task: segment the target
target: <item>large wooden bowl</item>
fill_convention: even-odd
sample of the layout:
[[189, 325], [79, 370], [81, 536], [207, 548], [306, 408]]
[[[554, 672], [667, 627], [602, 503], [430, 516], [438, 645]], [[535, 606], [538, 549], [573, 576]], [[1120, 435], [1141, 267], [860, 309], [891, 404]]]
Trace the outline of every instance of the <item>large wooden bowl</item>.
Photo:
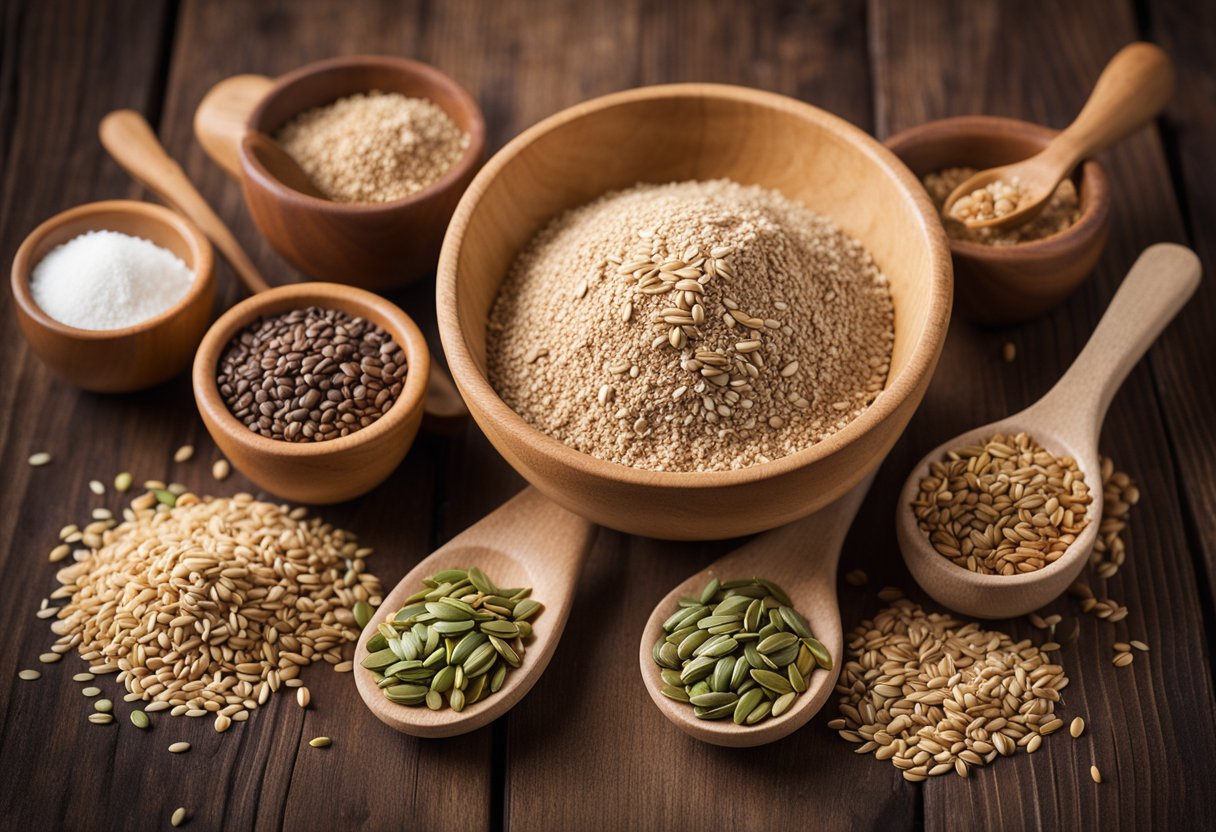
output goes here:
[[[568, 509], [613, 529], [669, 539], [708, 539], [734, 536], [782, 525], [835, 501], [878, 465], [897, 439], [923, 396], [943, 344], [950, 314], [952, 273], [946, 239], [929, 200], [915, 178], [889, 151], [856, 127], [815, 107], [778, 95], [736, 87], [698, 84], [650, 87], [607, 96], [568, 109], [527, 130], [491, 159], [473, 182], [456, 210], [441, 254], [437, 289], [440, 332], [452, 373], [476, 421], [503, 456], [540, 491]], [[839, 433], [799, 453], [744, 470], [715, 473], [658, 473], [602, 461], [579, 452], [534, 429], [500, 399], [486, 378], [486, 316], [514, 257], [549, 219], [608, 191], [643, 182], [722, 178], [776, 189], [827, 216], [864, 243], [889, 278], [894, 302], [896, 333], [892, 368], [886, 389], [869, 409]]]
[[[399, 307], [371, 292], [337, 284], [307, 282], [277, 287], [251, 297], [231, 308], [206, 333], [195, 357], [192, 379], [196, 402], [206, 428], [224, 455], [248, 478], [271, 493], [291, 501], [314, 504], [336, 503], [362, 495], [381, 483], [397, 468], [416, 436], [422, 418], [430, 364], [429, 350], [420, 329]], [[370, 426], [343, 437], [319, 442], [292, 442], [270, 439], [252, 431], [231, 413], [219, 390], [216, 378], [217, 368], [228, 345], [239, 332], [259, 318], [309, 306], [336, 309], [373, 321], [387, 331], [406, 353], [407, 373], [402, 391], [393, 406]]]
[[[1009, 246], [993, 246], [972, 242], [949, 239], [955, 270], [955, 305], [964, 317], [981, 324], [1009, 324], [1037, 317], [1065, 300], [1093, 270], [1102, 252], [1109, 232], [1111, 197], [1107, 176], [1099, 161], [1087, 160], [1072, 174], [1082, 208], [1079, 220], [1063, 232], [1046, 239]], [[949, 167], [968, 166], [983, 170], [1031, 157], [1044, 148], [1059, 132], [1047, 127], [1015, 119], [989, 116], [969, 116], [932, 121], [892, 135], [885, 144], [919, 177]]]
[[[211, 316], [214, 293], [214, 270], [211, 244], [192, 223], [165, 207], [136, 201], [114, 200], [81, 205], [46, 220], [25, 239], [12, 263], [11, 282], [19, 327], [36, 355], [53, 371], [77, 387], [96, 392], [113, 393], [144, 389], [164, 382], [188, 367]], [[184, 297], [164, 313], [129, 327], [106, 330], [83, 330], [52, 319], [35, 302], [28, 285], [32, 271], [51, 250], [81, 234], [98, 230], [109, 230], [145, 239], [173, 252], [195, 273], [194, 281]]]
[[271, 135], [297, 114], [347, 96], [374, 90], [428, 99], [444, 110], [460, 128], [470, 135], [470, 144], [462, 157], [441, 179], [413, 196], [386, 203], [343, 203], [307, 195], [284, 184], [272, 175], [245, 141], [239, 151], [242, 190], [254, 222], [270, 244], [286, 259], [312, 278], [356, 285], [374, 290], [396, 288], [433, 273], [448, 220], [484, 154], [486, 126], [475, 100], [452, 79], [430, 66], [401, 58], [378, 56], [351, 56], [331, 59], [307, 65], [277, 79], [251, 115], [248, 127]]

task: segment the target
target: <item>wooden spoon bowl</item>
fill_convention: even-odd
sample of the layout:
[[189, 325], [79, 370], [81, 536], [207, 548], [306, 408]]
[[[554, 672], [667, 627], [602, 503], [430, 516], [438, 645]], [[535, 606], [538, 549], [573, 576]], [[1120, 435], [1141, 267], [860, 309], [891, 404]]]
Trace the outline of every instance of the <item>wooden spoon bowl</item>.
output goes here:
[[[95, 392], [127, 392], [152, 387], [178, 374], [189, 364], [208, 324], [214, 296], [214, 265], [211, 245], [197, 227], [171, 210], [155, 205], [133, 201], [118, 200], [92, 203], [73, 208], [44, 221], [23, 241], [12, 264], [11, 283], [19, 327], [33, 350], [50, 369], [78, 387]], [[145, 239], [173, 252], [195, 273], [194, 281], [184, 297], [164, 313], [132, 326], [109, 330], [84, 330], [53, 320], [34, 302], [29, 283], [33, 269], [52, 249], [83, 233], [97, 230], [110, 230]]]
[[[368, 707], [380, 720], [396, 730], [420, 737], [447, 737], [478, 729], [508, 711], [529, 691], [547, 667], [563, 631], [573, 603], [577, 582], [594, 533], [593, 525], [556, 505], [529, 487], [419, 563], [391, 590], [362, 634], [356, 647], [354, 672], [357, 688]], [[360, 664], [368, 656], [366, 641], [376, 628], [403, 606], [405, 599], [420, 589], [425, 578], [445, 569], [478, 567], [500, 586], [530, 586], [533, 598], [543, 604], [543, 610], [532, 620], [533, 637], [527, 644], [521, 667], [509, 671], [501, 690], [457, 712], [446, 706], [438, 711], [390, 702], [376, 685], [373, 675]]]
[[[1007, 246], [996, 246], [950, 238], [949, 242], [956, 278], [954, 288], [955, 308], [967, 319], [984, 324], [1006, 324], [1032, 319], [1061, 303], [1091, 274], [1103, 250], [1110, 229], [1111, 192], [1104, 166], [1092, 159], [1082, 163], [1071, 176], [1080, 200], [1080, 216], [1075, 224], [1050, 238]], [[919, 178], [949, 167], [992, 168], [1033, 156], [1047, 146], [1059, 131], [1020, 120], [988, 116], [968, 116], [934, 121], [900, 132], [885, 143]]]
[[[838, 499], [878, 465], [899, 436], [923, 396], [944, 341], [951, 300], [951, 272], [944, 234], [926, 195], [905, 167], [863, 131], [815, 107], [775, 94], [730, 86], [691, 84], [637, 89], [589, 101], [550, 117], [519, 136], [489, 161], [465, 194], [449, 228], [440, 264], [437, 291], [439, 328], [451, 371], [476, 421], [502, 455], [539, 490], [569, 510], [614, 529], [668, 539], [720, 539], [772, 528], [806, 515]], [[594, 459], [535, 429], [501, 399], [486, 378], [486, 320], [499, 286], [517, 253], [554, 216], [608, 192], [640, 183], [724, 178], [776, 189], [836, 221], [842, 229], [864, 243], [889, 279], [895, 308], [895, 344], [888, 384], [874, 404], [836, 435], [798, 453], [743, 470], [707, 473], [652, 472]], [[657, 123], [679, 125], [679, 129], [653, 130]]]
[[[1172, 244], [1159, 244], [1146, 249], [1130, 271], [1091, 338], [1068, 372], [1041, 400], [1017, 414], [957, 436], [933, 449], [914, 467], [901, 492], [896, 511], [897, 536], [905, 562], [920, 586], [934, 599], [953, 610], [979, 618], [1007, 618], [1026, 614], [1054, 600], [1074, 581], [1087, 562], [1098, 533], [1103, 509], [1103, 492], [1098, 449], [1100, 431], [1109, 404], [1126, 375], [1197, 288], [1200, 277], [1200, 262], [1191, 250]], [[1077, 463], [1093, 499], [1087, 510], [1087, 525], [1057, 560], [1038, 570], [1009, 576], [975, 573], [950, 561], [931, 546], [926, 533], [919, 528], [911, 507], [931, 462], [941, 460], [949, 449], [985, 441], [997, 433], [1013, 434], [1027, 432], [1055, 457], [1071, 456]]]
[[[845, 536], [873, 480], [873, 472], [837, 502], [812, 515], [761, 535], [676, 586], [655, 608], [645, 626], [639, 649], [639, 661], [644, 684], [654, 703], [672, 723], [694, 738], [720, 746], [747, 747], [769, 743], [787, 736], [810, 720], [830, 697], [843, 662], [843, 634], [836, 593], [836, 570]], [[814, 636], [827, 648], [834, 661], [831, 670], [816, 668], [809, 677], [807, 690], [796, 697], [793, 706], [780, 717], [770, 717], [753, 726], [737, 725], [731, 719], [705, 720], [696, 717], [690, 705], [669, 699], [660, 692], [662, 681], [652, 654], [653, 645], [664, 636], [663, 623], [677, 607], [680, 597], [697, 595], [713, 576], [723, 581], [759, 576], [771, 580], [788, 593], [794, 609], [804, 616]]]
[[[220, 83], [201, 103], [194, 126], [207, 153], [240, 181], [248, 208], [260, 232], [280, 255], [313, 278], [380, 290], [397, 288], [433, 273], [447, 224], [457, 203], [477, 169], [485, 151], [485, 124], [475, 100], [456, 82], [433, 67], [407, 59], [384, 56], [346, 56], [307, 65], [276, 79], [244, 74]], [[347, 96], [374, 90], [428, 99], [444, 110], [470, 137], [469, 147], [455, 165], [438, 181], [411, 197], [386, 203], [342, 203], [323, 198], [297, 176], [298, 166], [283, 165], [282, 151], [259, 140], [246, 141], [248, 132], [261, 133], [268, 141], [297, 114]]]
[[[227, 458], [252, 481], [274, 494], [292, 501], [313, 504], [341, 502], [362, 495], [386, 479], [399, 464], [416, 436], [423, 414], [431, 360], [424, 337], [413, 320], [391, 302], [371, 292], [337, 284], [311, 282], [277, 287], [250, 297], [226, 311], [205, 334], [195, 357], [192, 378], [197, 406], [210, 435]], [[250, 430], [231, 413], [218, 388], [215, 371], [232, 338], [258, 318], [314, 305], [343, 311], [369, 320], [383, 327], [405, 351], [408, 368], [403, 389], [391, 409], [372, 424], [346, 436], [320, 442], [290, 442], [271, 439]]]

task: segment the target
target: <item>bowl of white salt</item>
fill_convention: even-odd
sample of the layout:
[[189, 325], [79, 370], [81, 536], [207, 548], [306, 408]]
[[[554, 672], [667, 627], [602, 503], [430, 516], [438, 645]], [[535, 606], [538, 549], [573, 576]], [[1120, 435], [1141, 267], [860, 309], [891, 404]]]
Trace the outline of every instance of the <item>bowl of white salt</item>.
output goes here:
[[210, 320], [214, 290], [213, 257], [211, 245], [194, 225], [165, 207], [136, 201], [114, 200], [81, 205], [46, 220], [25, 239], [12, 264], [11, 283], [19, 325], [29, 345], [47, 367], [74, 385], [94, 392], [126, 392], [147, 388], [170, 379], [188, 366]]
[[615, 530], [668, 539], [723, 539], [779, 526], [831, 504], [880, 464], [923, 397], [943, 343], [951, 307], [952, 272], [947, 242], [931, 203], [913, 175], [892, 153], [855, 126], [803, 102], [757, 90], [710, 84], [683, 84], [626, 91], [579, 104], [525, 131], [491, 159], [466, 191], [447, 231], [437, 281], [438, 322], [449, 366], [472, 415], [495, 447], [532, 485], [565, 508]]

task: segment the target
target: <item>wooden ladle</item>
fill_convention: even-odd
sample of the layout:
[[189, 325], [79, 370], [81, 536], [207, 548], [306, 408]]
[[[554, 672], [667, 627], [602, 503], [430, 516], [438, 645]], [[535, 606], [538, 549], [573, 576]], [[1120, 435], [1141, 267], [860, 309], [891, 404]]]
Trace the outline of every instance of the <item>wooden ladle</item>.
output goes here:
[[1155, 45], [1138, 41], [1120, 50], [1103, 70], [1089, 98], [1077, 118], [1044, 149], [1026, 160], [977, 172], [952, 191], [942, 208], [943, 216], [950, 217], [957, 200], [996, 181], [1017, 182], [1022, 194], [1015, 210], [1001, 216], [984, 220], [964, 220], [968, 228], [1011, 228], [1028, 222], [1041, 212], [1059, 184], [1081, 160], [1100, 152], [1156, 117], [1166, 105], [1173, 90], [1175, 74], [1169, 56]]
[[[1026, 614], [1045, 605], [1065, 591], [1086, 564], [1099, 530], [1104, 503], [1097, 442], [1108, 406], [1130, 370], [1194, 292], [1200, 281], [1200, 262], [1193, 252], [1183, 246], [1165, 243], [1149, 247], [1139, 256], [1081, 354], [1062, 378], [1041, 400], [1019, 413], [955, 437], [929, 452], [913, 469], [902, 490], [896, 512], [897, 537], [906, 564], [921, 587], [938, 602], [955, 611], [982, 618], [1006, 618]], [[931, 462], [942, 459], [950, 449], [983, 442], [997, 433], [1013, 434], [1027, 432], [1056, 457], [1072, 456], [1084, 476], [1093, 500], [1087, 510], [1088, 524], [1058, 560], [1036, 571], [1009, 576], [975, 573], [950, 561], [931, 546], [927, 534], [919, 528], [911, 506]]]
[[[551, 659], [569, 615], [580, 574], [596, 527], [590, 522], [562, 508], [529, 487], [419, 563], [389, 593], [362, 634], [356, 648], [354, 672], [359, 693], [376, 717], [392, 728], [419, 737], [448, 737], [476, 730], [508, 711], [531, 689]], [[479, 568], [501, 586], [531, 586], [533, 598], [545, 605], [533, 621], [533, 640], [527, 644], [521, 667], [510, 671], [501, 690], [457, 712], [447, 707], [435, 712], [423, 706], [406, 706], [389, 701], [361, 663], [367, 656], [366, 640], [376, 627], [403, 606], [403, 601], [421, 587], [423, 579], [445, 569], [475, 567]]]
[[[654, 703], [672, 723], [696, 739], [722, 746], [747, 747], [775, 742], [801, 727], [819, 711], [832, 692], [843, 660], [843, 637], [836, 592], [836, 568], [845, 536], [875, 476], [873, 472], [839, 500], [816, 513], [760, 535], [679, 584], [660, 601], [646, 622], [639, 649], [639, 662], [644, 684]], [[807, 690], [797, 696], [791, 709], [780, 717], [766, 719], [753, 726], [737, 726], [731, 719], [705, 720], [696, 717], [691, 706], [668, 698], [661, 693], [660, 669], [653, 659], [652, 646], [664, 636], [663, 624], [683, 596], [696, 596], [713, 576], [723, 580], [756, 577], [771, 579], [788, 593], [795, 609], [805, 617], [816, 638], [828, 649], [833, 659], [832, 670], [817, 669], [809, 677]]]
[[[134, 179], [164, 200], [175, 210], [193, 222], [225, 257], [244, 286], [253, 295], [271, 288], [231, 232], [190, 181], [181, 168], [167, 153], [144, 117], [134, 110], [118, 110], [110, 113], [102, 119], [99, 129], [100, 140], [110, 154]], [[468, 412], [450, 376], [432, 361], [428, 384], [423, 425], [430, 429], [447, 432], [467, 418]]]

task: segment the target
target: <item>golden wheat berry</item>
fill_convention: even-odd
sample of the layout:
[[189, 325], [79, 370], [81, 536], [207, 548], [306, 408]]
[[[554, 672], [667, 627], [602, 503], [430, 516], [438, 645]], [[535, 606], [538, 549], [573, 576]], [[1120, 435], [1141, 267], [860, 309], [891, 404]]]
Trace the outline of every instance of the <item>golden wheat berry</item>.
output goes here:
[[[1078, 195], [1072, 180], [1066, 178], [1060, 184], [1040, 214], [1032, 220], [1010, 229], [982, 228], [970, 229], [955, 217], [942, 214], [947, 235], [952, 239], [996, 246], [1005, 246], [1045, 239], [1065, 230], [1080, 218], [1080, 205]], [[957, 167], [942, 170], [925, 176], [922, 181], [939, 211], [952, 191], [977, 172], [975, 168]]]
[[1003, 632], [983, 629], [979, 623], [958, 621], [948, 614], [930, 613], [908, 600], [900, 599], [854, 629], [846, 638], [847, 656], [837, 686], [840, 717], [828, 724], [846, 740], [869, 752], [920, 779], [953, 771], [967, 777], [965, 766], [983, 766], [999, 756], [1012, 756], [1020, 746], [1033, 753], [1044, 737], [1063, 726], [1053, 710], [1069, 680], [1060, 665], [1053, 663], [1028, 640], [1015, 642]]
[[395, 93], [373, 92], [349, 96], [300, 114], [280, 130], [275, 137], [328, 198], [341, 202], [384, 203], [406, 198], [436, 183], [460, 160], [471, 140], [441, 107], [430, 101]]
[[887, 380], [893, 342], [893, 308], [886, 279], [863, 246], [821, 216], [771, 190], [718, 180], [637, 186], [603, 196], [554, 219], [525, 248], [512, 267], [491, 310], [487, 334], [489, 377], [502, 399], [534, 427], [576, 449], [603, 460], [656, 471], [716, 471], [746, 468], [803, 450], [843, 429], [880, 395]]
[[920, 528], [936, 551], [956, 564], [977, 573], [1011, 575], [1035, 571], [1056, 561], [1087, 525], [1087, 507], [1092, 500], [1083, 474], [1072, 457], [1055, 457], [1026, 433], [1007, 436], [1000, 433], [982, 442], [949, 450], [943, 459], [931, 463], [911, 507]]
[[50, 629], [60, 637], [52, 649], [79, 652], [93, 674], [115, 673], [132, 698], [148, 702], [147, 712], [171, 708], [171, 715], [216, 716], [215, 729], [221, 732], [259, 706], [312, 662], [338, 663], [359, 634], [352, 611], [354, 604], [381, 596], [379, 580], [362, 569], [370, 550], [360, 547], [356, 537], [298, 509], [257, 501], [249, 494], [213, 499], [182, 492], [171, 507], [157, 502], [151, 493], [133, 499], [129, 521], [103, 523], [82, 559], [56, 573], [61, 586], [54, 597], [68, 598]]

